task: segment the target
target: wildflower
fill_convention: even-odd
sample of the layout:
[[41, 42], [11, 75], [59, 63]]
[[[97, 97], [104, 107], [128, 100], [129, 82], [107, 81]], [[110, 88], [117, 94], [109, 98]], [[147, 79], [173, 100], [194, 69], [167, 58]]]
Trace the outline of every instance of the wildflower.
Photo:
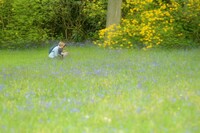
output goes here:
[[102, 118], [104, 119], [104, 121], [109, 123], [113, 120], [110, 118], [106, 117]]
[[150, 45], [146, 47], [147, 49], [152, 48], [152, 45]]
[[4, 86], [5, 85], [1, 85], [0, 83], [0, 91], [3, 90]]

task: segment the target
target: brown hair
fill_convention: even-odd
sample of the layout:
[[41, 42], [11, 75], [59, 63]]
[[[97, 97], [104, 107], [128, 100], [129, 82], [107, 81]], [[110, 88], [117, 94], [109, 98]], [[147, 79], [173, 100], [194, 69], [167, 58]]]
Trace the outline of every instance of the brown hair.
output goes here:
[[65, 44], [63, 41], [60, 41], [58, 45], [61, 47], [63, 46], [64, 48]]

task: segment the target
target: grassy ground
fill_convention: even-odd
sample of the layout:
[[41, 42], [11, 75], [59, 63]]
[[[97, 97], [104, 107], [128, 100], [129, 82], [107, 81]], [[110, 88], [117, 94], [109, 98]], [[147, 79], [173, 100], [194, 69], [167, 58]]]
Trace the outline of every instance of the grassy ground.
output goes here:
[[37, 50], [11, 51], [0, 51], [0, 132], [66, 132], [101, 133], [105, 132], [112, 133], [134, 132], [139, 133], [158, 133], [162, 132], [167, 133], [195, 133], [200, 132], [200, 50], [192, 50], [188, 51], [180, 50], [172, 50], [168, 51], [160, 50], [145, 51], [127, 50], [110, 50], [99, 49], [95, 47], [72, 47], [68, 48], [70, 55], [63, 60], [54, 60], [48, 59], [47, 54], [48, 49]]

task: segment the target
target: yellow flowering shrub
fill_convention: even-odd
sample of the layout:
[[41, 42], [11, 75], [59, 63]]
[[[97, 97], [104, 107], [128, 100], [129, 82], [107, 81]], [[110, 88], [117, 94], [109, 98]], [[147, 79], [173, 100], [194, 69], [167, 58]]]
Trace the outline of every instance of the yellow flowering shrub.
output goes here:
[[[169, 3], [165, 3], [161, 1], [155, 2], [152, 0], [145, 0], [141, 1], [137, 0], [127, 0], [123, 4], [123, 11], [127, 11], [126, 15], [122, 19], [120, 25], [111, 25], [110, 27], [103, 29], [99, 31], [99, 38], [100, 40], [95, 43], [102, 47], [119, 48], [144, 48], [146, 49], [159, 46], [174, 47], [179, 44], [183, 44], [186, 35], [183, 31], [181, 24], [177, 26], [177, 21], [180, 16], [180, 9], [183, 8], [181, 4], [174, 0]], [[195, 9], [187, 9], [192, 15], [190, 15], [186, 18], [196, 16], [199, 10], [199, 6]], [[187, 8], [194, 7], [194, 4], [198, 5], [194, 0], [188, 0]], [[175, 14], [179, 13], [179, 17]], [[192, 13], [193, 10], [195, 10], [195, 13]], [[193, 4], [193, 6], [190, 5]]]

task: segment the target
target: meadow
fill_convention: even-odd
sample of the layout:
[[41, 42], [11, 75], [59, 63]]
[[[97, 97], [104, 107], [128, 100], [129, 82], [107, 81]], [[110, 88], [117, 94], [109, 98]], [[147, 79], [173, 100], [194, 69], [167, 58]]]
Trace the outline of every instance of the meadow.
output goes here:
[[184, 50], [157, 50], [159, 49], [144, 51], [123, 49], [119, 50], [103, 49], [92, 46], [80, 47], [74, 47], [72, 46], [68, 48], [69, 56], [63, 60], [59, 59], [50, 59], [47, 57], [48, 49], [28, 50], [18, 50], [14, 51], [8, 50], [0, 50], [0, 132], [25, 133], [23, 132], [44, 133], [50, 132], [91, 133], [196, 133], [200, 131], [200, 49]]

